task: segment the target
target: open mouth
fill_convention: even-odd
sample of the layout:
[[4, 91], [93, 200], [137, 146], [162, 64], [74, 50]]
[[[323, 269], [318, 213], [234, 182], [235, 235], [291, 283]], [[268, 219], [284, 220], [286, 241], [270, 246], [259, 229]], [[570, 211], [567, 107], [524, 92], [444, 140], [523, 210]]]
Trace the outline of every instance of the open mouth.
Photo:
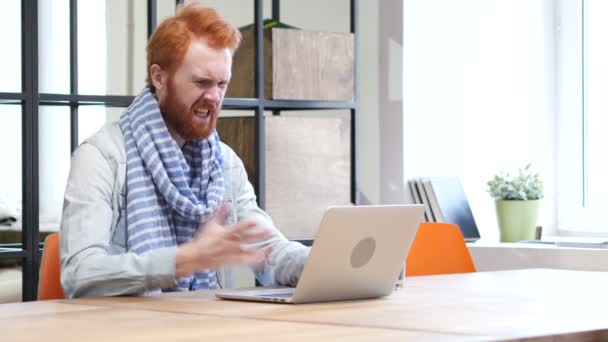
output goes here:
[[204, 119], [208, 118], [211, 114], [211, 112], [207, 109], [195, 109], [194, 111], [194, 115], [200, 118]]

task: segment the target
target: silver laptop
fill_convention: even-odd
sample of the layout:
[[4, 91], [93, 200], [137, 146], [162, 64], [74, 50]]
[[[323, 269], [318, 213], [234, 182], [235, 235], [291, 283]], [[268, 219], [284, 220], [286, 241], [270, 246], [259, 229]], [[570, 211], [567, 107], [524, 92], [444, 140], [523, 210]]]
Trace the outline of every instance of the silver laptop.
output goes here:
[[329, 207], [324, 214], [312, 248], [296, 288], [265, 288], [225, 290], [216, 293], [217, 297], [227, 299], [272, 302], [279, 303], [305, 303], [373, 298], [389, 295], [393, 291], [419, 224], [423, 219], [424, 205], [393, 205], [389, 206], [365, 206]]

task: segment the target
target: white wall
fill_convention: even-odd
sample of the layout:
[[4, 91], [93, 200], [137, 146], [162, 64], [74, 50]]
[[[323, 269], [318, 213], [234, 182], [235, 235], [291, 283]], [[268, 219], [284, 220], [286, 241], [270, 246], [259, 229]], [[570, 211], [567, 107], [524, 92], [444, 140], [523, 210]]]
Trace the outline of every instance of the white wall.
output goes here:
[[[361, 15], [362, 33], [368, 31], [375, 33], [375, 37], [366, 38], [362, 35], [361, 48], [361, 84], [362, 90], [369, 86], [368, 81], [372, 75], [376, 75], [377, 81], [377, 92], [372, 97], [370, 92], [361, 92], [361, 103], [362, 107], [369, 102], [376, 104], [377, 108], [362, 112], [363, 115], [375, 114], [378, 124], [376, 132], [367, 130], [360, 133], [361, 144], [366, 144], [366, 140], [377, 139], [378, 151], [362, 151], [361, 156], [365, 162], [376, 154], [380, 157], [377, 171], [366, 176], [379, 182], [379, 196], [378, 203], [387, 204], [407, 203], [411, 201], [407, 185], [403, 177], [405, 165], [404, 161], [405, 155], [403, 133], [404, 112], [403, 103], [403, 38], [404, 4], [403, 0], [390, 0], [378, 2], [378, 19], [374, 26], [370, 27], [372, 23], [367, 23], [367, 11], [363, 10]], [[373, 41], [377, 41], [377, 50], [368, 51], [362, 50]], [[366, 58], [376, 58], [375, 63], [365, 64]]]
[[[359, 178], [359, 195], [361, 204], [376, 204], [381, 202], [380, 177], [380, 156], [379, 111], [380, 107], [378, 99], [380, 79], [379, 64], [380, 57], [379, 50], [381, 42], [378, 36], [379, 32], [379, 3], [375, 1], [359, 1], [359, 47], [358, 51], [359, 89], [359, 105], [357, 127], [357, 155], [358, 162], [357, 167]], [[400, 26], [400, 21], [394, 24]]]
[[486, 192], [486, 183], [494, 173], [502, 169], [513, 170], [531, 161], [545, 181], [546, 197], [543, 202], [540, 223], [548, 234], [555, 229], [555, 100], [555, 39], [554, 28], [555, 6], [553, 0], [428, 0], [424, 1], [404, 0], [403, 22], [404, 42], [403, 60], [404, 66], [404, 129], [405, 178], [419, 176], [448, 175], [461, 176], [483, 239], [488, 240], [498, 239], [498, 232], [495, 220], [493, 202]]

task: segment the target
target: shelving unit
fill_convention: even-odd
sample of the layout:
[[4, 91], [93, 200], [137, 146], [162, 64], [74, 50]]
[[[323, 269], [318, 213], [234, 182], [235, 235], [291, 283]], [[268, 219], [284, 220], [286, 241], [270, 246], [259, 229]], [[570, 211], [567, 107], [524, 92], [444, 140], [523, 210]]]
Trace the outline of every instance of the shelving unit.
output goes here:
[[[264, 98], [264, 58], [263, 54], [264, 48], [263, 25], [263, 0], [254, 0], [254, 31], [255, 41], [254, 68], [255, 98], [225, 98], [223, 108], [235, 110], [255, 110], [255, 159], [256, 177], [254, 186], [258, 199], [258, 203], [261, 208], [265, 207], [265, 132], [265, 123], [264, 114], [265, 110], [271, 110], [274, 115], [280, 115], [280, 111], [297, 110], [343, 109], [350, 110], [350, 117], [351, 127], [350, 131], [351, 139], [351, 203], [359, 204], [358, 193], [358, 177], [356, 163], [357, 158], [356, 151], [356, 124], [359, 94], [358, 89], [358, 70], [357, 66], [358, 60], [358, 0], [350, 0], [350, 31], [354, 36], [354, 78], [355, 96], [352, 101], [313, 101], [291, 100], [273, 100]], [[280, 0], [272, 0], [272, 17], [274, 21], [280, 22]]]

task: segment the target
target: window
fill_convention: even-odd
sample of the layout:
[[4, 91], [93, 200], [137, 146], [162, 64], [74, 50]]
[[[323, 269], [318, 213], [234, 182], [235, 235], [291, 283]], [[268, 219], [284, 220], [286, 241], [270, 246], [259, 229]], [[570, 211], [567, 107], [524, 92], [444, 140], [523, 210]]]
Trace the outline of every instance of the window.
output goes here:
[[577, 1], [563, 0], [560, 4], [559, 46], [558, 50], [559, 66], [558, 86], [559, 110], [558, 177], [558, 229], [561, 234], [608, 235], [608, 228], [603, 224], [608, 203], [608, 138], [605, 133], [608, 126], [608, 97], [608, 46], [605, 35], [608, 31], [608, 2], [600, 0], [581, 0]]
[[[0, 24], [7, 53], [0, 55], [0, 72], [3, 76], [0, 80], [0, 142], [3, 146], [3, 167], [0, 179], [0, 209], [18, 218], [16, 223], [0, 226], [0, 267], [3, 259], [18, 260], [23, 263], [23, 300], [36, 299], [38, 241], [42, 241], [45, 235], [58, 229], [62, 208], [63, 196], [69, 168], [70, 151], [87, 136], [94, 132], [106, 122], [116, 120], [135, 94], [143, 87], [145, 78], [145, 46], [148, 32], [154, 27], [157, 20], [174, 12], [176, 1], [172, 0], [72, 0], [17, 0], [0, 2]], [[5, 296], [11, 299], [14, 294], [10, 293]]]
[[494, 202], [486, 191], [488, 179], [501, 170], [513, 171], [530, 163], [547, 184], [539, 220], [545, 233], [554, 235], [555, 227], [555, 105], [555, 5], [553, 1], [535, 1], [473, 0], [465, 1], [430, 0], [426, 1], [405, 1], [403, 16], [403, 124], [404, 172], [407, 178], [458, 175], [462, 181], [483, 241], [498, 241], [499, 235]]
[[[99, 0], [75, 3], [76, 8], [70, 6], [69, 0], [57, 0], [51, 4], [39, 1], [38, 23], [39, 59], [39, 86], [42, 102], [39, 108], [39, 166], [41, 170], [39, 180], [39, 216], [40, 232], [57, 230], [61, 216], [64, 192], [69, 170], [70, 150], [108, 121], [116, 120], [119, 115], [108, 115], [119, 109], [105, 106], [114, 105], [126, 106], [130, 101], [130, 96], [135, 94], [144, 86], [145, 72], [145, 55], [147, 6], [145, 1], [139, 0], [122, 1], [116, 0]], [[76, 37], [70, 35], [70, 11], [76, 12]], [[94, 99], [84, 99], [83, 96], [93, 95]], [[71, 47], [76, 58], [71, 60]]]

